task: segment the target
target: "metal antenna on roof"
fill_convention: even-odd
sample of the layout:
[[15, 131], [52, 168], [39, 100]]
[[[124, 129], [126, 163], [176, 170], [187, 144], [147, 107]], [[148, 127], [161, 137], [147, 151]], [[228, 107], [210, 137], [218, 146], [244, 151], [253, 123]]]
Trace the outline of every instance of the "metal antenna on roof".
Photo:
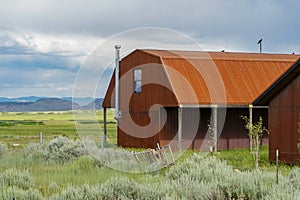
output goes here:
[[256, 43], [259, 44], [260, 49], [260, 53], [262, 53], [262, 38]]

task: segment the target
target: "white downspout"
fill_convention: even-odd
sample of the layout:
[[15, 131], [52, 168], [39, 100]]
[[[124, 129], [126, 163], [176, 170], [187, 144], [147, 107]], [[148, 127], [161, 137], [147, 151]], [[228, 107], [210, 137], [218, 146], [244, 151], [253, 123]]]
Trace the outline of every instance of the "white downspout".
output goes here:
[[121, 117], [121, 115], [119, 105], [119, 95], [120, 91], [119, 84], [119, 68], [120, 54], [120, 50], [121, 46], [119, 45], [115, 45], [115, 76], [115, 119], [118, 121]]

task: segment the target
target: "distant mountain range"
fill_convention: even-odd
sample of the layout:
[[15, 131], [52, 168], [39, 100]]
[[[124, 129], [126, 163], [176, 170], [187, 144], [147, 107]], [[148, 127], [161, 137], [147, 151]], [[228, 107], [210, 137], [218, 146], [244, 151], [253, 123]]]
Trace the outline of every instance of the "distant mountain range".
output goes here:
[[[41, 99], [51, 98], [53, 97], [37, 96], [28, 96], [24, 97], [10, 98], [4, 97], [0, 97], [0, 102], [35, 102]], [[71, 97], [61, 97], [63, 98], [58, 98], [61, 99], [71, 101], [73, 101], [81, 106], [82, 106], [86, 105], [95, 100], [94, 98], [88, 97], [75, 98]]]
[[0, 97], [0, 112], [18, 112], [41, 111], [57, 111], [80, 110], [90, 110], [101, 109], [102, 107], [103, 98], [95, 99], [89, 97], [83, 98], [74, 98], [74, 103], [72, 103], [72, 97], [55, 98], [43, 97], [29, 96], [31, 97], [10, 98]]

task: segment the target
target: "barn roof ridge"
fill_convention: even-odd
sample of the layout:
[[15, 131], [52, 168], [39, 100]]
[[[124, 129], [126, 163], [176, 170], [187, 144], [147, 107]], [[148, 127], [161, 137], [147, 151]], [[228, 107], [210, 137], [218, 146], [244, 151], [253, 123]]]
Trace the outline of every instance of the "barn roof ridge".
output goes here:
[[207, 51], [184, 50], [151, 49], [137, 49], [147, 53], [156, 56], [160, 57], [163, 59], [179, 59], [186, 58], [190, 60], [196, 59], [203, 60], [209, 60], [220, 61], [218, 60], [227, 61], [235, 61], [233, 60], [240, 61], [251, 61], [255, 62], [257, 61], [270, 62], [274, 61], [281, 62], [290, 62], [294, 60], [295, 62], [299, 57], [300, 59], [300, 54], [295, 54], [273, 53], [265, 53], [243, 52], [229, 52]]

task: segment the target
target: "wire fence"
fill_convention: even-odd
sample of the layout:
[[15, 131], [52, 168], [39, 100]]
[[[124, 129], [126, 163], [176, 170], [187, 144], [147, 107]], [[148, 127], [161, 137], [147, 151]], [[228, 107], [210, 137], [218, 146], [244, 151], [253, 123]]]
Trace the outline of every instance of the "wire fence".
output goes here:
[[151, 167], [151, 166], [155, 167], [159, 165], [167, 166], [174, 163], [175, 162], [171, 147], [169, 146], [171, 145], [164, 146], [160, 146], [158, 143], [156, 149], [148, 149], [142, 152], [132, 152], [133, 157], [137, 160], [136, 161], [141, 163], [146, 164]]

